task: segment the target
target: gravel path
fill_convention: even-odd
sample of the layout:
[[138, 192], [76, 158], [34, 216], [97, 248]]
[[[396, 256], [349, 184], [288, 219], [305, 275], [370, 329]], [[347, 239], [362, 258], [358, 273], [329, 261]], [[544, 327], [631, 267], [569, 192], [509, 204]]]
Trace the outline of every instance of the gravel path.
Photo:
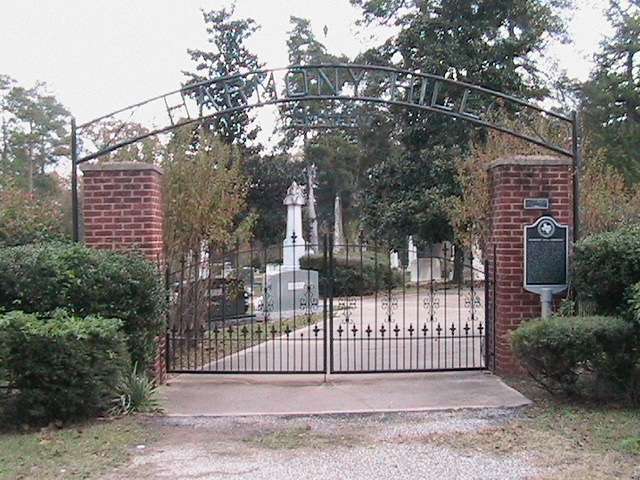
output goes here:
[[150, 420], [151, 428], [160, 429], [160, 441], [153, 445], [136, 447], [131, 464], [108, 476], [103, 480], [170, 479], [248, 479], [255, 480], [316, 479], [329, 480], [340, 479], [367, 480], [383, 478], [401, 479], [501, 479], [530, 479], [542, 473], [523, 455], [491, 455], [477, 452], [459, 451], [434, 444], [429, 439], [435, 435], [459, 432], [474, 432], [503, 425], [519, 415], [515, 410], [482, 410], [434, 413], [381, 414], [360, 416], [208, 418], [155, 418]]

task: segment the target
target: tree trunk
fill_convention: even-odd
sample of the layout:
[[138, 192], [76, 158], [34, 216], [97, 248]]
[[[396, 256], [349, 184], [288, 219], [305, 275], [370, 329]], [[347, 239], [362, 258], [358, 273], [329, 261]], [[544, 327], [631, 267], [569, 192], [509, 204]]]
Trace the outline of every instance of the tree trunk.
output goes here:
[[462, 283], [464, 279], [464, 252], [463, 248], [459, 245], [455, 245], [454, 252], [454, 263], [453, 268], [454, 268], [452, 281], [455, 283]]

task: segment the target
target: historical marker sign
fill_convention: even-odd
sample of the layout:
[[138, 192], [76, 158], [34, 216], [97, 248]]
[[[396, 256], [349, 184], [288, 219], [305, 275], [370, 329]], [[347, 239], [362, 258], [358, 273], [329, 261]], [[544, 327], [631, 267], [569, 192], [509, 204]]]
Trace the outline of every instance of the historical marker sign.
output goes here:
[[524, 288], [529, 291], [540, 294], [545, 290], [549, 290], [553, 293], [558, 293], [566, 289], [568, 285], [568, 226], [560, 224], [550, 216], [543, 216], [531, 225], [525, 226], [524, 231], [525, 255], [524, 264]]

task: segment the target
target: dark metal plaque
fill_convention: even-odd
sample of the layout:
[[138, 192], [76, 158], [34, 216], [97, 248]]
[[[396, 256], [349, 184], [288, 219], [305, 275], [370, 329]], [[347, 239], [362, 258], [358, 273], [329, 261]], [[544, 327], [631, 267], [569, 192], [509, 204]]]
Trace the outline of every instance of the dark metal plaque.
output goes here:
[[524, 288], [535, 293], [539, 293], [544, 289], [550, 289], [555, 292], [559, 292], [567, 288], [568, 282], [568, 227], [557, 222], [551, 216], [543, 216], [533, 224], [525, 227], [524, 235], [525, 247], [525, 271]]

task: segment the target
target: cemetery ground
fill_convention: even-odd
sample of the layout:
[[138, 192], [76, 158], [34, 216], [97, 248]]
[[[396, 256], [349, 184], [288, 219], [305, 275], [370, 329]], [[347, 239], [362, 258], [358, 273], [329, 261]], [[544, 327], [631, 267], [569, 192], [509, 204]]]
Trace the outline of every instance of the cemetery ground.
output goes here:
[[546, 479], [640, 479], [640, 411], [636, 409], [570, 402], [552, 398], [524, 378], [508, 381], [536, 403], [524, 409], [489, 409], [417, 413], [292, 417], [235, 417], [213, 418], [132, 417], [25, 432], [7, 432], [0, 434], [0, 479], [98, 478], [104, 480], [160, 478], [184, 479], [203, 478], [362, 479], [383, 478], [393, 474], [393, 478]]

